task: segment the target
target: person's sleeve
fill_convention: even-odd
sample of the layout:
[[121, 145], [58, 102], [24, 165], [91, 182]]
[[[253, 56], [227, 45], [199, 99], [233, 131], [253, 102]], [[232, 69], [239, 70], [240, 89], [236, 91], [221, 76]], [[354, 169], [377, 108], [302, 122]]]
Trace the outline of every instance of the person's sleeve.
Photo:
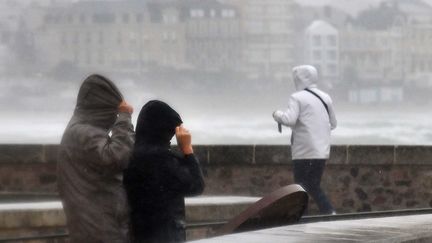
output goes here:
[[187, 155], [182, 159], [173, 158], [174, 161], [168, 165], [168, 171], [171, 183], [168, 185], [173, 191], [180, 192], [185, 196], [192, 196], [201, 194], [205, 188], [204, 181], [202, 170], [200, 164], [198, 160], [194, 154], [189, 154], [191, 155]]
[[296, 123], [299, 116], [300, 108], [299, 102], [294, 98], [290, 97], [288, 108], [284, 111], [282, 111], [278, 110], [274, 112], [273, 117], [276, 122], [282, 124], [286, 126], [293, 127]]
[[131, 122], [131, 115], [128, 113], [120, 113], [115, 122], [111, 131], [111, 137], [106, 131], [92, 127], [83, 132], [85, 133], [82, 143], [84, 147], [84, 150], [90, 157], [91, 162], [106, 167], [110, 167], [114, 170], [122, 170], [127, 167], [132, 149], [134, 144], [134, 135], [133, 126]]
[[329, 106], [328, 104], [329, 116], [331, 128], [331, 130], [335, 129], [337, 126], [337, 121], [334, 109], [332, 102], [331, 100]]

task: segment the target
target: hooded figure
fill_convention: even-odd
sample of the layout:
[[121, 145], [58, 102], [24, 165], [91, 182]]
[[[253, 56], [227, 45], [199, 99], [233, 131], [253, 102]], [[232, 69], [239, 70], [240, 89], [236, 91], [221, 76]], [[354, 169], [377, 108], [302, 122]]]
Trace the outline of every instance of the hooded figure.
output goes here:
[[[302, 184], [305, 188], [316, 200], [322, 213], [332, 213], [333, 209], [319, 186], [324, 167], [325, 161], [329, 158], [330, 150], [330, 140], [331, 130], [336, 128], [337, 123], [330, 96], [317, 88], [318, 75], [315, 67], [308, 65], [302, 66], [298, 66], [293, 69], [293, 78], [297, 92], [291, 95], [287, 109], [283, 111], [278, 110], [273, 113], [273, 117], [275, 121], [292, 129], [291, 144], [292, 157], [294, 164], [294, 176], [297, 183]], [[306, 168], [301, 167], [306, 166]]]
[[184, 197], [202, 193], [204, 186], [202, 172], [198, 161], [193, 153], [182, 155], [170, 151], [170, 140], [174, 136], [176, 127], [181, 125], [182, 121], [178, 113], [162, 101], [153, 100], [144, 105], [139, 115], [137, 123], [135, 148], [128, 168], [124, 173], [124, 182], [130, 204], [132, 228], [132, 242], [139, 243], [157, 243], [180, 242], [185, 241], [185, 210]]
[[[292, 128], [292, 159], [328, 159], [330, 151], [330, 136], [331, 130], [335, 128], [337, 123], [330, 96], [317, 88], [317, 83], [318, 79], [317, 70], [313, 66], [305, 65], [293, 68], [293, 78], [297, 92], [291, 95], [287, 111], [276, 111], [273, 118], [279, 123]], [[320, 99], [311, 93], [305, 90], [306, 88], [319, 96], [327, 106], [328, 112]]]
[[126, 195], [122, 185], [122, 172], [127, 166], [134, 141], [133, 127], [131, 123], [131, 114], [126, 112], [119, 112], [119, 105], [123, 99], [121, 93], [111, 81], [100, 75], [91, 75], [83, 83], [79, 91], [76, 107], [73, 115], [63, 135], [58, 156], [58, 187], [66, 216], [71, 243], [84, 242], [91, 243], [108, 242], [119, 243], [128, 242], [128, 230], [129, 218]]

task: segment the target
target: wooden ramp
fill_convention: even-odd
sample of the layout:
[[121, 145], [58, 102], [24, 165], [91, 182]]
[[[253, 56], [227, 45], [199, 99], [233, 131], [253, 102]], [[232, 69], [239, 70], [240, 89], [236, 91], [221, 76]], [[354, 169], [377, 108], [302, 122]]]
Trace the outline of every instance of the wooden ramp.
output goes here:
[[292, 224], [299, 221], [307, 206], [308, 200], [308, 196], [305, 190], [299, 185], [293, 184], [281, 188], [264, 197], [252, 205], [240, 214], [231, 220], [215, 233], [217, 235], [221, 235], [240, 232], [256, 230]]

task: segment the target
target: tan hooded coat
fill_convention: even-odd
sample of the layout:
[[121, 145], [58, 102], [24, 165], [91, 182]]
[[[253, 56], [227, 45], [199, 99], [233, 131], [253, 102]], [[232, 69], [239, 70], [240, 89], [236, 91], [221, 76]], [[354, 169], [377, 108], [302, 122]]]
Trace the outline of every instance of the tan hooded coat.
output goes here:
[[126, 168], [134, 142], [134, 136], [130, 113], [118, 113], [118, 106], [122, 99], [122, 95], [112, 82], [100, 75], [92, 75], [85, 80], [80, 89], [75, 111], [63, 135], [58, 156], [58, 187], [66, 216], [71, 242], [103, 243], [119, 243], [128, 242], [128, 226], [129, 222], [127, 201], [125, 191], [122, 185], [122, 171]]

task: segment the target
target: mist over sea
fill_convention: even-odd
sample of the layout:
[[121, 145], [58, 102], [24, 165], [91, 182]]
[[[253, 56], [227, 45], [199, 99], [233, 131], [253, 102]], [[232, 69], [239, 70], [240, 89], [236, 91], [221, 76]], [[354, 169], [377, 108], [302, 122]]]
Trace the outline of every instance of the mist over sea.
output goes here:
[[[387, 113], [371, 111], [372, 112], [340, 111], [338, 115], [338, 127], [332, 132], [332, 144], [368, 144], [372, 145], [381, 144], [432, 145], [432, 118], [428, 115], [412, 112], [408, 113], [401, 113], [391, 112]], [[289, 144], [290, 128], [284, 128], [282, 134], [278, 134], [276, 125], [272, 119], [270, 111], [267, 116], [258, 116], [242, 115], [237, 117], [232, 114], [212, 116], [191, 117], [187, 116], [184, 120], [187, 127], [193, 134], [193, 144]], [[59, 143], [64, 129], [69, 119], [69, 114], [53, 113], [11, 114], [5, 114], [1, 122], [0, 137], [0, 143], [5, 144], [27, 144], [32, 143], [55, 144]], [[135, 124], [137, 114], [132, 118]]]
[[[156, 87], [129, 80], [118, 80], [118, 85], [126, 98], [134, 107], [133, 123], [135, 124], [137, 116], [142, 105], [149, 100], [157, 98], [167, 102], [180, 112], [187, 128], [192, 131], [194, 144], [290, 144], [290, 128], [284, 128], [282, 134], [278, 133], [276, 124], [273, 120], [271, 114], [276, 109], [283, 109], [287, 102], [289, 95], [293, 90], [291, 86], [287, 84], [285, 90], [276, 89], [272, 90], [271, 85], [260, 89], [252, 89], [217, 86], [212, 88], [195, 86], [185, 84], [181, 88], [171, 84], [166, 84]], [[0, 144], [56, 144], [60, 142], [61, 136], [73, 112], [80, 82], [57, 82], [40, 79], [42, 80], [16, 80], [12, 82], [0, 82], [1, 89], [5, 91], [0, 94], [2, 118], [0, 122]], [[381, 144], [432, 145], [432, 115], [427, 108], [427, 104], [417, 105], [397, 104], [375, 105], [352, 105], [335, 101], [335, 108], [337, 113], [338, 127], [332, 132], [332, 144], [367, 144], [374, 145]]]

